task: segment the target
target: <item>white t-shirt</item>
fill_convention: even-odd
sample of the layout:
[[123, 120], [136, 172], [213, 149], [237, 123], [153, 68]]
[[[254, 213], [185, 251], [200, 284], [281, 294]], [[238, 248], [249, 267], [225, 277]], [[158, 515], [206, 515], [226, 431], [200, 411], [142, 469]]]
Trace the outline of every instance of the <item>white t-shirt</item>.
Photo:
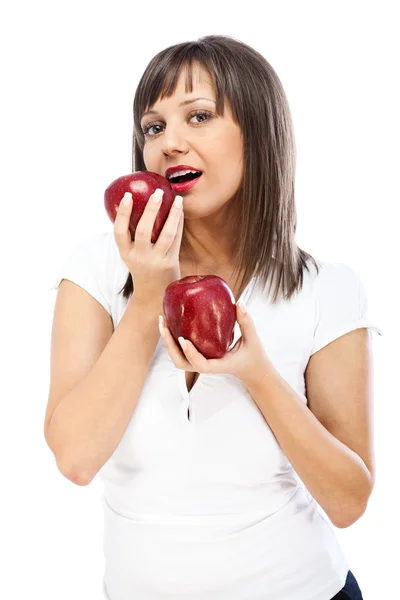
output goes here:
[[[232, 375], [201, 374], [191, 391], [187, 391], [184, 372], [175, 367], [160, 339], [151, 361], [140, 398], [124, 435], [114, 453], [99, 472], [104, 484], [104, 596], [113, 600], [329, 600], [344, 586], [349, 566], [339, 545], [331, 522], [300, 480], [254, 401], [241, 381]], [[310, 274], [305, 270], [303, 289], [290, 302], [281, 298], [275, 306], [254, 279], [242, 295], [270, 358], [279, 372], [306, 404], [304, 372], [311, 355], [335, 339], [353, 330], [366, 327], [382, 335], [368, 320], [366, 292], [360, 277], [346, 264], [317, 261], [321, 269], [318, 277], [314, 265], [310, 262]], [[120, 257], [113, 232], [93, 235], [74, 248], [58, 274], [57, 287], [62, 278], [70, 279], [91, 294], [109, 312], [116, 328], [128, 303], [119, 292], [126, 281], [128, 269]], [[236, 323], [234, 344], [241, 334]]]

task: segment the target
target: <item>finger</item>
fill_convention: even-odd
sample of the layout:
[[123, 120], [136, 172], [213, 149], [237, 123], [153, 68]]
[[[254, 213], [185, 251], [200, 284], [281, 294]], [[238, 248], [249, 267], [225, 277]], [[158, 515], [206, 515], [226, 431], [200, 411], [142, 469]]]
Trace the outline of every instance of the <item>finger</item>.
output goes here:
[[[129, 252], [132, 246], [132, 237], [129, 228], [130, 217], [132, 209], [132, 195], [130, 192], [126, 192], [118, 207], [114, 223], [114, 235], [116, 243], [120, 252], [121, 256], [126, 256]], [[125, 202], [127, 199], [128, 203]]]
[[243, 343], [244, 337], [243, 339], [243, 334], [235, 343], [234, 345], [229, 351], [230, 354], [233, 354], [238, 351]]
[[151, 244], [151, 238], [155, 220], [162, 203], [163, 191], [158, 187], [153, 194], [149, 198], [142, 215], [137, 225], [135, 232], [135, 247], [138, 251], [143, 253], [149, 249]]
[[206, 373], [210, 372], [210, 368], [209, 361], [199, 352], [191, 341], [182, 337], [179, 337], [178, 340], [182, 348], [182, 350], [189, 363], [193, 366], [196, 372], [202, 373]]
[[168, 215], [167, 219], [155, 244], [154, 249], [161, 252], [164, 255], [169, 252], [176, 238], [180, 223], [181, 214], [183, 213], [182, 205], [179, 201], [183, 200], [181, 196], [176, 196]]
[[255, 332], [254, 323], [250, 315], [247, 311], [246, 305], [242, 302], [238, 302], [236, 306], [236, 316], [244, 342], [247, 342], [247, 340], [251, 339]]
[[162, 316], [159, 316], [159, 325], [160, 333], [163, 338], [164, 343], [172, 360], [177, 368], [193, 371], [193, 367], [188, 361], [178, 345], [170, 332], [166, 322], [165, 321]]
[[173, 257], [179, 258], [180, 249], [182, 240], [182, 236], [184, 227], [184, 214], [182, 210], [181, 212], [176, 233], [174, 240], [172, 244], [169, 249], [169, 252], [172, 258]]

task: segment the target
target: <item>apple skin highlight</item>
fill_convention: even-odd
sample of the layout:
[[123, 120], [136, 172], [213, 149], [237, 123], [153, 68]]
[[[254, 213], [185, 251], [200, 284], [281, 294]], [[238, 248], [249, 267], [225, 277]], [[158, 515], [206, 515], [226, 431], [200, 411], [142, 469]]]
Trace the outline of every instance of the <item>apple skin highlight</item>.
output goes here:
[[199, 352], [207, 359], [216, 358], [222, 358], [228, 350], [234, 339], [234, 329], [236, 321], [236, 307], [234, 295], [228, 284], [220, 277], [213, 275], [196, 275], [185, 277], [170, 284], [166, 289], [163, 302], [164, 313], [172, 336], [177, 341], [180, 336], [191, 341]]

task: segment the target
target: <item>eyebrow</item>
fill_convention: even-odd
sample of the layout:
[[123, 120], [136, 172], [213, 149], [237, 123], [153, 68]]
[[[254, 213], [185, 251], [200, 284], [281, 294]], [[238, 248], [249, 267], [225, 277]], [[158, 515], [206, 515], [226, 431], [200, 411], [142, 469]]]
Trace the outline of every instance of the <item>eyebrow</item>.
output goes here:
[[[212, 102], [215, 104], [217, 103], [213, 100], [206, 98], [202, 97], [198, 97], [198, 98], [189, 99], [180, 103], [180, 107], [193, 103], [199, 100], [204, 100]], [[158, 114], [158, 111], [150, 110], [148, 111], [142, 115], [142, 118], [149, 114]]]

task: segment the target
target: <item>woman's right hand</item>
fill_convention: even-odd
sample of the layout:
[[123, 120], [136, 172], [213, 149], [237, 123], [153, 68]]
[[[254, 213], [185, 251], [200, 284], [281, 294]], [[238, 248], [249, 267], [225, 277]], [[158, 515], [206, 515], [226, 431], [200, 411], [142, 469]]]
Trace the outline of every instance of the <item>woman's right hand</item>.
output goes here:
[[122, 259], [128, 268], [132, 276], [134, 285], [134, 297], [142, 303], [147, 305], [162, 302], [166, 288], [170, 283], [181, 278], [179, 256], [184, 223], [183, 208], [179, 207], [176, 203], [180, 196], [176, 197], [162, 230], [155, 244], [150, 243], [154, 223], [162, 202], [155, 202], [156, 192], [150, 196], [142, 216], [138, 223], [135, 234], [135, 241], [133, 241], [129, 229], [129, 222], [133, 204], [131, 194], [125, 193], [131, 197], [129, 206], [125, 206], [121, 200], [114, 223], [114, 237]]

